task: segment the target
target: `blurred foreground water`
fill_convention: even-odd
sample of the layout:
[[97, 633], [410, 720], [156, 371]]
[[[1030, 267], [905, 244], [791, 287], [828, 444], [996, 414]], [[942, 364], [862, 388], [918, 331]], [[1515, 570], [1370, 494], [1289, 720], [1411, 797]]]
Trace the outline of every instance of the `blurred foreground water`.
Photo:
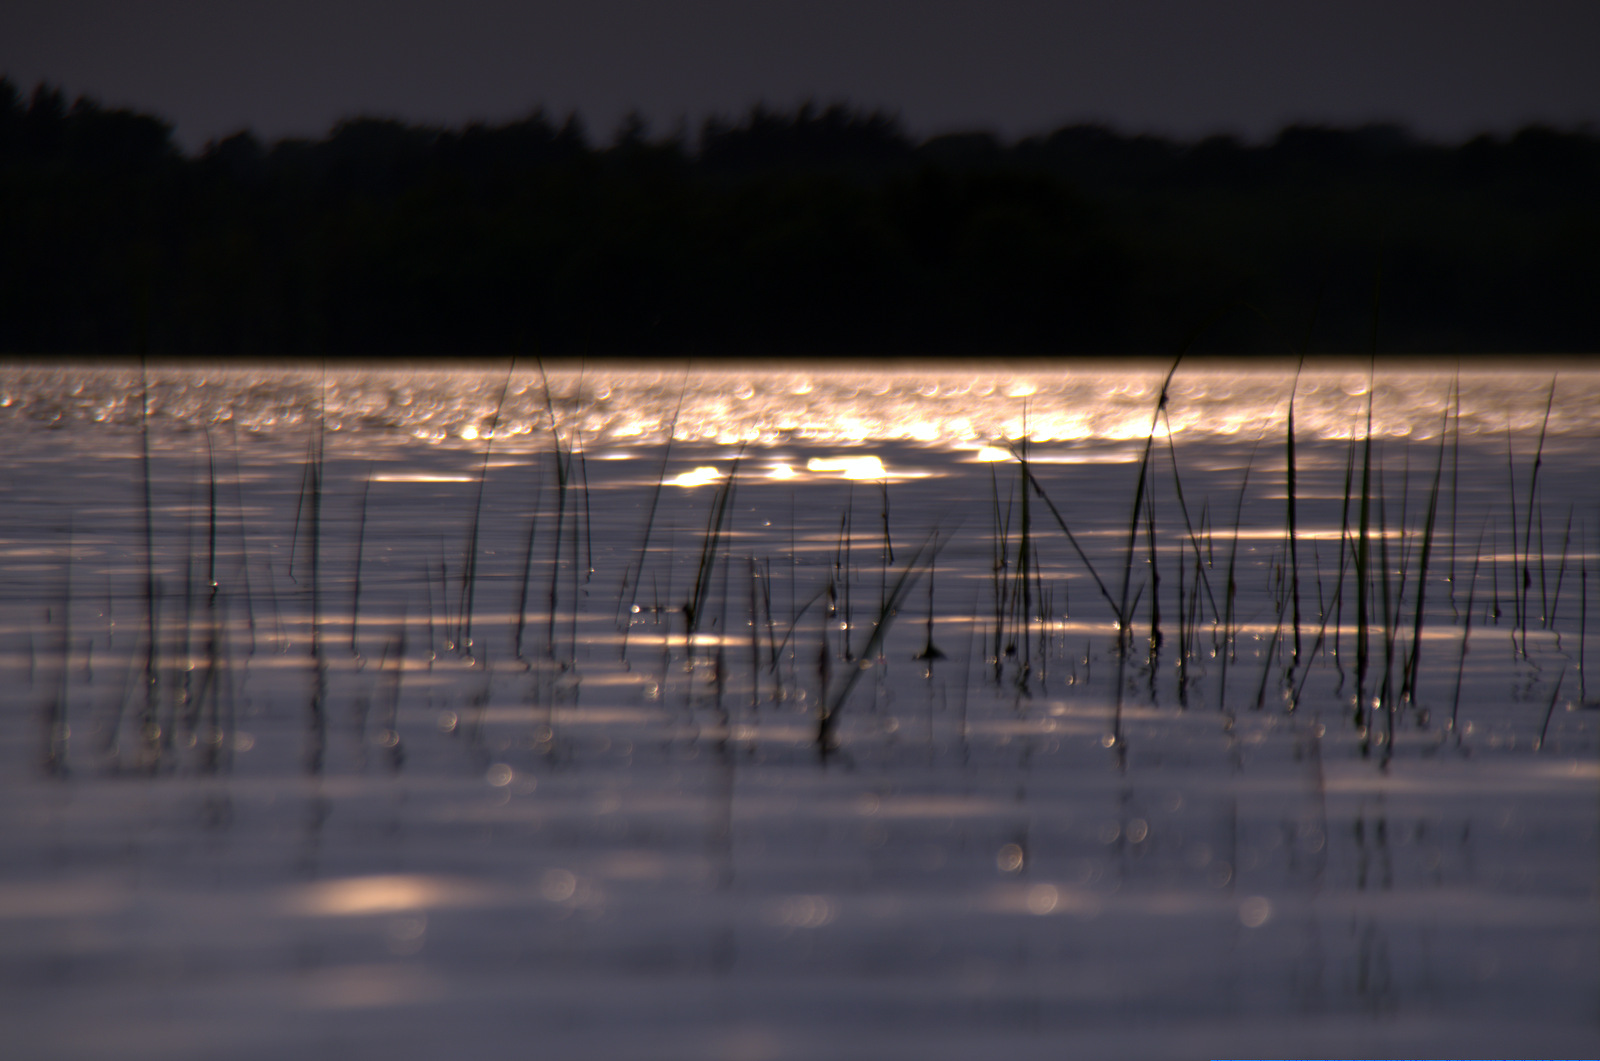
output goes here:
[[[1533, 364], [1513, 373], [1406, 367], [1181, 365], [1156, 416], [1166, 365], [719, 368], [497, 365], [452, 370], [81, 366], [1, 369], [0, 699], [0, 1054], [31, 1058], [412, 1058], [511, 1050], [551, 1057], [660, 1058], [1586, 1055], [1600, 1049], [1600, 743], [1584, 672], [1596, 527], [1600, 371]], [[1294, 394], [1295, 535], [1288, 537], [1287, 419]]]

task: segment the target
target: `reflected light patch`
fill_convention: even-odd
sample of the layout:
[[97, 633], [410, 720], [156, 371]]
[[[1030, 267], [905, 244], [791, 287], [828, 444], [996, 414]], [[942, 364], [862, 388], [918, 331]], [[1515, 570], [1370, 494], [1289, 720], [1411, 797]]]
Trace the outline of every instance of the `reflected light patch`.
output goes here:
[[853, 480], [869, 480], [885, 478], [887, 471], [879, 457], [870, 456], [835, 458], [811, 458], [806, 465], [808, 471], [840, 474], [843, 478]]
[[793, 468], [788, 463], [778, 463], [773, 466], [768, 473], [768, 477], [772, 479], [783, 480], [793, 479], [796, 474]]
[[1006, 449], [990, 446], [983, 446], [977, 452], [975, 460], [979, 462], [1000, 462], [1012, 460], [1012, 454]]
[[475, 476], [467, 475], [436, 474], [425, 473], [385, 473], [372, 476], [372, 481], [377, 482], [404, 483], [470, 483], [478, 481]]
[[455, 888], [440, 880], [418, 875], [386, 875], [343, 879], [324, 882], [306, 887], [290, 905], [295, 912], [319, 916], [359, 916], [422, 909], [442, 905], [457, 897]]
[[711, 484], [719, 481], [722, 477], [720, 470], [712, 466], [702, 466], [689, 471], [683, 472], [672, 480], [672, 484], [681, 487], [696, 487]]

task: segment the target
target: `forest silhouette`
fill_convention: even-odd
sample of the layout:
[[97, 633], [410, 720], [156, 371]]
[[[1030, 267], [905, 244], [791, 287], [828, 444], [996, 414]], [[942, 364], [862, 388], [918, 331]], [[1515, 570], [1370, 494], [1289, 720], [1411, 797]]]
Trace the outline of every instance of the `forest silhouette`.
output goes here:
[[913, 139], [892, 115], [840, 105], [767, 110], [658, 135], [633, 115], [605, 143], [592, 140], [578, 118], [533, 113], [520, 121], [442, 129], [371, 117], [344, 121], [323, 138], [264, 142], [246, 130], [186, 156], [161, 118], [0, 82], [0, 351], [18, 355], [147, 353], [173, 356], [609, 354], [737, 355], [1166, 353], [1182, 346], [1227, 353], [1600, 351], [1600, 137], [1539, 127], [1442, 146], [1392, 126], [1287, 128], [1265, 144], [1218, 136], [1191, 143], [1079, 125], [1008, 143], [984, 132]]

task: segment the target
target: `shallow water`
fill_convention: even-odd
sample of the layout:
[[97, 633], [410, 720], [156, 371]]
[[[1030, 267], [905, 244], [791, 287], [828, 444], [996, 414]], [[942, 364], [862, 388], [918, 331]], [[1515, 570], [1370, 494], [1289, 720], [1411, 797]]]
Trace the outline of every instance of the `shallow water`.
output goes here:
[[[1165, 366], [940, 366], [931, 372], [593, 367], [345, 370], [165, 368], [150, 374], [89, 366], [0, 370], [0, 430], [7, 444], [0, 614], [0, 786], [0, 1019], [22, 1057], [425, 1057], [532, 1048], [549, 1057], [727, 1058], [1061, 1056], [1594, 1054], [1600, 1038], [1600, 747], [1585, 677], [1600, 371], [1543, 369], [1462, 374], [1423, 367], [1379, 371], [1371, 381], [1370, 658], [1357, 729], [1356, 584], [1340, 537], [1356, 539], [1370, 380], [1360, 365], [1180, 368], [1152, 438], [1152, 509], [1125, 564], [1129, 516]], [[1424, 526], [1436, 495], [1415, 697], [1373, 699], [1411, 651]], [[1301, 659], [1295, 661], [1283, 439], [1294, 386]], [[1084, 551], [1093, 575], [1036, 493], [1023, 513], [1020, 454]], [[818, 703], [839, 704], [835, 747], [818, 754]], [[1123, 657], [1113, 617], [1126, 565], [1131, 637]], [[715, 549], [705, 547], [728, 476], [735, 483]], [[873, 630], [904, 571], [907, 589], [875, 645]], [[682, 606], [699, 583], [701, 606], [692, 652]], [[577, 453], [559, 484], [555, 444]]]

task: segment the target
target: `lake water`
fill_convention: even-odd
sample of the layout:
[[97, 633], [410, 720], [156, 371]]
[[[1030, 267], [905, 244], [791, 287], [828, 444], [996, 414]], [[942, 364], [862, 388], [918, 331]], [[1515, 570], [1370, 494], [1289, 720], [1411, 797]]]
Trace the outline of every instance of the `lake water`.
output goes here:
[[[1341, 363], [1180, 365], [1157, 417], [1166, 364], [685, 367], [664, 363], [461, 368], [6, 367], [1, 369], [0, 652], [0, 1054], [25, 1058], [851, 1058], [1594, 1055], [1600, 1047], [1600, 720], [1584, 675], [1596, 554], [1600, 370], [1525, 362], [1519, 372]], [[1294, 396], [1294, 548], [1285, 441]]]

